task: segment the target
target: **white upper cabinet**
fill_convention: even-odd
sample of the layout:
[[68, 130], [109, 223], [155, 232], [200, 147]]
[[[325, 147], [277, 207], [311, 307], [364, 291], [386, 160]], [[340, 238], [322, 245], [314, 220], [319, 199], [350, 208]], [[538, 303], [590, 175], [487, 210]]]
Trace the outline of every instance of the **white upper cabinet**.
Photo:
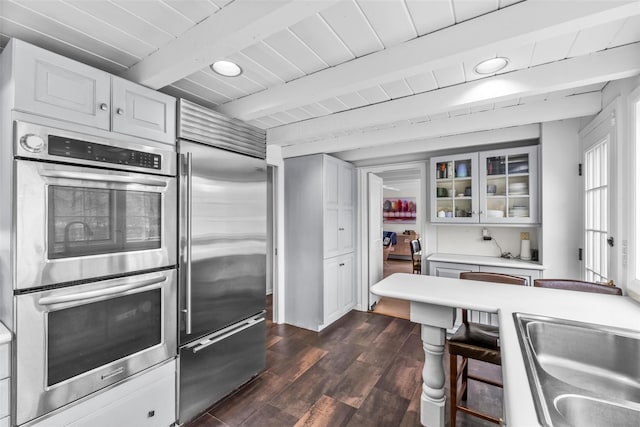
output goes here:
[[431, 221], [435, 223], [531, 224], [539, 223], [538, 188], [538, 145], [516, 148], [431, 158], [430, 169], [431, 195], [430, 199]]
[[113, 76], [112, 81], [112, 99], [113, 107], [111, 111], [112, 119], [112, 130], [116, 132], [169, 143], [175, 143], [176, 104], [174, 98], [167, 95], [144, 87], [124, 79]]
[[102, 129], [109, 130], [110, 118], [110, 102], [111, 78], [109, 74], [86, 65], [14, 39], [13, 42], [14, 56], [15, 96], [14, 109], [82, 124]]
[[14, 109], [101, 129], [171, 144], [175, 144], [176, 101], [173, 97], [120, 78], [89, 66], [53, 53], [16, 39], [11, 41], [13, 52], [13, 70], [15, 85]]
[[323, 172], [324, 180], [323, 184], [324, 202], [324, 257], [327, 258], [355, 251], [355, 228], [354, 224], [355, 214], [355, 199], [354, 194], [355, 168], [350, 164], [329, 156], [323, 156]]
[[431, 195], [431, 221], [446, 223], [478, 223], [479, 219], [478, 198], [478, 153], [470, 153], [432, 158], [430, 167]]
[[480, 165], [480, 221], [484, 223], [538, 223], [537, 156], [538, 146], [503, 150], [499, 150], [480, 153], [479, 161]]

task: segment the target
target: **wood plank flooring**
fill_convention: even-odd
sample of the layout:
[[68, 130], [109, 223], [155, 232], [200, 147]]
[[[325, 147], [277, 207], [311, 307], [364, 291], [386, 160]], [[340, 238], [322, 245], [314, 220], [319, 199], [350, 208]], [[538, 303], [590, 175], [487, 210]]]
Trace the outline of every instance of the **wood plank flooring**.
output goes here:
[[[371, 313], [353, 311], [320, 333], [286, 325], [267, 323], [267, 368], [262, 374], [192, 422], [186, 427], [216, 427], [357, 426], [369, 427], [420, 426], [419, 415], [422, 367], [424, 358], [419, 326], [407, 320]], [[501, 414], [502, 390], [470, 381], [469, 404], [495, 414]], [[496, 426], [459, 412], [457, 427]], [[500, 367], [472, 362], [469, 369], [479, 371], [486, 376], [500, 377]], [[448, 355], [445, 353], [445, 372], [448, 372]], [[272, 319], [270, 310], [267, 318]]]

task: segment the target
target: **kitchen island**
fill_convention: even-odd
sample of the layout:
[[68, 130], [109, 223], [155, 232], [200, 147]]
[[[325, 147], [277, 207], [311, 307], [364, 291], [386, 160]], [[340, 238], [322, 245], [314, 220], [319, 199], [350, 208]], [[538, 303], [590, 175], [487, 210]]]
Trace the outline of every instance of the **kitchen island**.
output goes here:
[[538, 424], [537, 417], [512, 314], [517, 312], [547, 316], [629, 329], [640, 332], [640, 304], [628, 297], [500, 284], [442, 277], [396, 273], [384, 279], [372, 287], [371, 291], [377, 295], [410, 301], [410, 321], [422, 324], [422, 337], [425, 354], [425, 365], [423, 369], [423, 392], [421, 398], [421, 423], [429, 427], [441, 427], [445, 425], [445, 396], [444, 392], [445, 376], [442, 361], [446, 337], [446, 329], [453, 326], [456, 308], [463, 308], [498, 313], [500, 328], [504, 390], [503, 410], [506, 426], [530, 426]]

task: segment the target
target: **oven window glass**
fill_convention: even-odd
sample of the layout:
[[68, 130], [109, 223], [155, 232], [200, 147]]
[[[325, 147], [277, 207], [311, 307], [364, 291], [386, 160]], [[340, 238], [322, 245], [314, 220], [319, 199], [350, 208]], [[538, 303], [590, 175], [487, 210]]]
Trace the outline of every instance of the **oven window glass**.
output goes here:
[[49, 259], [53, 259], [119, 252], [154, 249], [161, 248], [161, 194], [152, 192], [99, 189], [82, 187], [50, 186], [48, 191], [49, 205], [49, 213], [48, 217], [49, 231], [48, 241]]
[[162, 332], [161, 299], [161, 288], [60, 310], [48, 312], [47, 348], [48, 352], [47, 363], [47, 384], [50, 386], [161, 343]]

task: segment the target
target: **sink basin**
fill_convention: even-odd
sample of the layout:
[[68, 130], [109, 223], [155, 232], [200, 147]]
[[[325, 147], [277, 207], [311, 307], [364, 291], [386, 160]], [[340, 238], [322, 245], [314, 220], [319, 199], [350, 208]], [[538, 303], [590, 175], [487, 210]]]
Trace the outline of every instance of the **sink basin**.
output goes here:
[[514, 319], [540, 424], [548, 426], [640, 426], [640, 333], [628, 330], [521, 313], [514, 313]]
[[618, 404], [612, 402], [579, 395], [562, 395], [557, 398], [555, 402], [556, 408], [568, 425], [577, 426], [605, 426], [628, 427], [638, 427], [640, 420], [640, 410], [638, 407], [634, 408]]

